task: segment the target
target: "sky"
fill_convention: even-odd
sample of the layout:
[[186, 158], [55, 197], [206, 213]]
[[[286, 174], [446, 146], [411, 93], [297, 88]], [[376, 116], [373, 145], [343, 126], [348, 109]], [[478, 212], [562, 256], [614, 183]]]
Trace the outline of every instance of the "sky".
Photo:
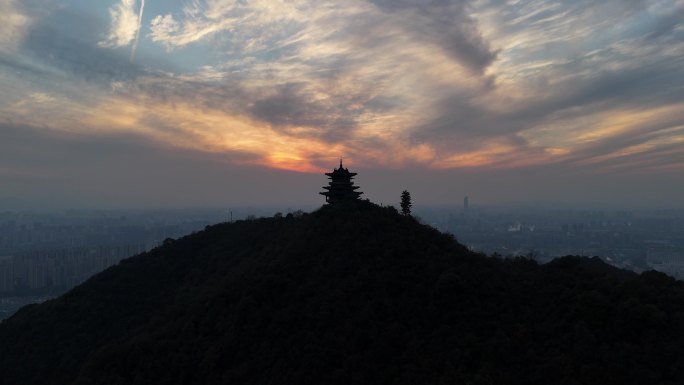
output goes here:
[[321, 187], [328, 182], [322, 173], [334, 169], [342, 156], [368, 200], [397, 205], [401, 190], [410, 190], [415, 204], [459, 204], [467, 194], [472, 205], [514, 202], [535, 202], [684, 208], [684, 0], [286, 0], [0, 0], [0, 209], [24, 207], [197, 207], [243, 205], [322, 205]]

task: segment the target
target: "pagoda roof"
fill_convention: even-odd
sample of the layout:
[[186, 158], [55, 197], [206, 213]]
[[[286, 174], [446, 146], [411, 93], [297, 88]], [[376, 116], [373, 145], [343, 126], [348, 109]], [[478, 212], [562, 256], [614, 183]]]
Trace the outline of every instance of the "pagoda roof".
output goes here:
[[[335, 186], [325, 186], [321, 188], [328, 190], [333, 189], [338, 189], [341, 187]], [[359, 186], [349, 185], [350, 186], [345, 186], [346, 189], [355, 190], [360, 188]]]
[[357, 173], [354, 173], [350, 172], [346, 169], [336, 169], [332, 172], [330, 173], [326, 173], [324, 174], [331, 177], [335, 176], [339, 176], [352, 177], [357, 175]]
[[337, 176], [352, 177], [357, 175], [357, 173], [349, 172], [347, 168], [344, 168], [342, 163], [342, 159], [340, 159], [340, 163], [339, 168], [334, 168], [333, 172], [327, 173], [324, 174], [331, 177]]

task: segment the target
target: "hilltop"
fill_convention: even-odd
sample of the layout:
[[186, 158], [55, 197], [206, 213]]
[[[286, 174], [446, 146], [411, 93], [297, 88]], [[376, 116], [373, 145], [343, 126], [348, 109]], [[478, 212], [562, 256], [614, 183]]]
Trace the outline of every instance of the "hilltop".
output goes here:
[[565, 257], [544, 265], [525, 259], [495, 259], [471, 252], [452, 238], [391, 209], [362, 201], [324, 207], [310, 214], [218, 224], [125, 260], [56, 299], [24, 308], [0, 325], [0, 370], [4, 383], [19, 384], [346, 384], [679, 384], [684, 378], [684, 284], [657, 272], [638, 274], [612, 268], [596, 258]]

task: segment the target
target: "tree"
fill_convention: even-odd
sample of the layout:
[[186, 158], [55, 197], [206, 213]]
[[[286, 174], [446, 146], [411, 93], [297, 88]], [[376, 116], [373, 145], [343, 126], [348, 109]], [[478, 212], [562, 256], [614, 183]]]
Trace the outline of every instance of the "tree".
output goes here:
[[404, 190], [401, 194], [401, 204], [400, 202], [401, 210], [402, 214], [406, 215], [410, 215], [411, 213], [411, 208], [412, 206], [410, 193], [406, 190]]

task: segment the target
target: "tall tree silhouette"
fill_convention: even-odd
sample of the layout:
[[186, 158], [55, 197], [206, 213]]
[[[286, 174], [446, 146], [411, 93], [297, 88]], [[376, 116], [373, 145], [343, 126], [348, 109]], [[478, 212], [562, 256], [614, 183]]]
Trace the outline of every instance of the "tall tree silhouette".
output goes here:
[[400, 201], [401, 210], [402, 214], [406, 215], [410, 215], [411, 213], [411, 208], [412, 206], [410, 193], [406, 190], [404, 190], [401, 194], [401, 203]]

